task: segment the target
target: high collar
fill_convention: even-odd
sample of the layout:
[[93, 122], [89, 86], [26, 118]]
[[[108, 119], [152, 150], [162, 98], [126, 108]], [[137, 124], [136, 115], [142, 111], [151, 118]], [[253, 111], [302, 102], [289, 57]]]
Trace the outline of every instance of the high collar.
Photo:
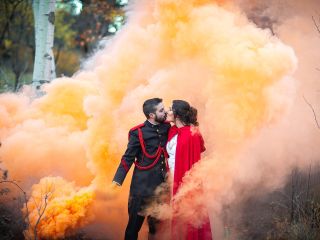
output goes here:
[[157, 128], [160, 126], [160, 122], [159, 124], [153, 124], [148, 120], [146, 120], [145, 123], [145, 125], [153, 128]]

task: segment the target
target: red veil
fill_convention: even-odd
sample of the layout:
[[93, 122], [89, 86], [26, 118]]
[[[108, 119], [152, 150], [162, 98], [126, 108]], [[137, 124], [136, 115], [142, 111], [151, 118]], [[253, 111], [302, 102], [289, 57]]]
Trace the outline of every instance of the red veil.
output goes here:
[[[180, 128], [174, 126], [169, 129], [168, 142], [178, 133], [175, 160], [174, 178], [173, 185], [173, 197], [177, 192], [181, 184], [183, 178], [186, 172], [190, 170], [195, 163], [200, 160], [202, 151], [205, 151], [204, 142], [202, 137], [200, 133], [197, 129], [189, 126], [185, 126]], [[189, 224], [184, 225], [186, 229], [185, 230], [185, 236], [181, 236], [182, 233], [175, 226], [178, 220], [174, 218], [172, 222], [172, 235], [173, 239], [180, 239], [195, 240], [207, 240], [212, 239], [211, 229], [209, 220], [208, 216], [207, 220], [201, 227], [197, 228], [194, 227]]]

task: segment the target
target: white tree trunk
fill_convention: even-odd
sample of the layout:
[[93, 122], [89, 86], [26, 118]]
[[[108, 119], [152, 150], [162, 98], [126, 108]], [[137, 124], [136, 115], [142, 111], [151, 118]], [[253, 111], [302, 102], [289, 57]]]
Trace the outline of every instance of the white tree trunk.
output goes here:
[[49, 82], [56, 77], [55, 72], [55, 67], [53, 51], [52, 52], [54, 37], [54, 30], [55, 8], [56, 0], [33, 0], [33, 8], [35, 24], [35, 40], [36, 46], [34, 66], [33, 76], [33, 80], [32, 84], [35, 94], [39, 96], [41, 93], [41, 84]]

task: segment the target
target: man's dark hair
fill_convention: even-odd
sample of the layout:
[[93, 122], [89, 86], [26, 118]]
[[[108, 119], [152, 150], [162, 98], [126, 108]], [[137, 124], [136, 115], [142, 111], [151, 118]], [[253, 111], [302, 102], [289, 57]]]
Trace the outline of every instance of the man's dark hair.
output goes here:
[[158, 104], [162, 102], [162, 99], [158, 98], [151, 98], [153, 99], [149, 99], [144, 102], [143, 107], [143, 111], [147, 119], [149, 119], [149, 114], [151, 113], [155, 113], [156, 107]]

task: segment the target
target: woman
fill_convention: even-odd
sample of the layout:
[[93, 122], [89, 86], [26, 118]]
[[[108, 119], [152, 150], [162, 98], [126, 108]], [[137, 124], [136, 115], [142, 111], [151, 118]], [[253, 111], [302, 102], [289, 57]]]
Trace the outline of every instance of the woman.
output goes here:
[[[174, 123], [174, 124], [169, 131], [167, 147], [167, 151], [169, 155], [168, 163], [170, 171], [173, 176], [173, 188], [172, 190], [173, 198], [179, 189], [182, 179], [186, 172], [192, 168], [193, 164], [200, 160], [201, 156], [201, 152], [205, 151], [204, 142], [202, 137], [197, 127], [198, 126], [197, 117], [197, 110], [191, 106], [188, 102], [181, 100], [174, 100], [172, 106], [167, 115], [167, 120]], [[203, 240], [212, 239], [212, 237], [209, 219], [199, 228], [195, 228], [190, 224], [179, 224], [181, 227], [177, 227], [177, 219], [174, 218], [172, 222], [172, 231], [173, 239]], [[180, 230], [183, 225], [183, 231]]]

